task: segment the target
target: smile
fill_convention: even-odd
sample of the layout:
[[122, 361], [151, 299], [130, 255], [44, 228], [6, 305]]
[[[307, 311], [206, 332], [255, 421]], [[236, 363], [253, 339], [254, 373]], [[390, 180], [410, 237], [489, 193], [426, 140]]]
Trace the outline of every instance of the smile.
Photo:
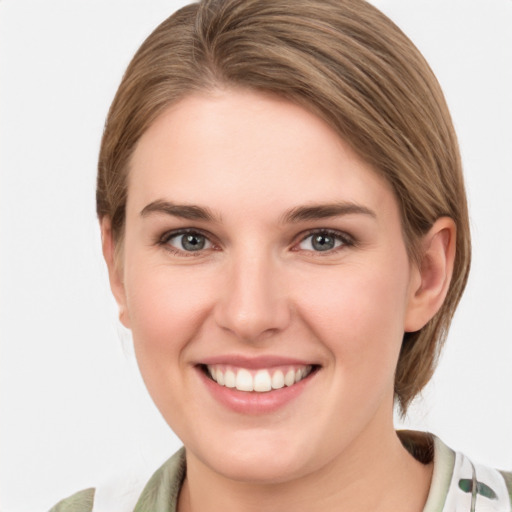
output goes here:
[[211, 379], [219, 385], [229, 388], [233, 388], [239, 391], [263, 393], [279, 389], [286, 387], [290, 387], [304, 379], [313, 372], [313, 365], [308, 365], [292, 366], [253, 370], [233, 366], [223, 365], [206, 365], [206, 370]]

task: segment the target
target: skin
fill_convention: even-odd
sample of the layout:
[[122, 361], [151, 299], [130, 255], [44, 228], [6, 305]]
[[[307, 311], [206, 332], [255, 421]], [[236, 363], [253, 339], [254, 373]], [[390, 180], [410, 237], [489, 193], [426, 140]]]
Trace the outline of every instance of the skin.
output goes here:
[[[187, 97], [163, 113], [141, 138], [130, 162], [124, 243], [116, 258], [108, 218], [102, 220], [104, 252], [123, 324], [131, 329], [140, 371], [156, 406], [187, 448], [187, 477], [180, 496], [179, 511], [308, 510], [422, 510], [429, 490], [432, 467], [415, 461], [401, 445], [392, 423], [393, 379], [403, 333], [421, 328], [438, 310], [447, 291], [453, 262], [455, 229], [451, 219], [439, 219], [422, 241], [424, 259], [419, 267], [410, 263], [403, 238], [398, 207], [391, 187], [319, 118], [291, 102], [255, 92], [224, 89]], [[209, 357], [226, 354], [247, 356], [274, 355], [298, 358], [320, 367], [297, 398], [270, 414], [249, 415], [230, 410], [213, 399], [198, 372], [196, 364]], [[365, 210], [326, 217], [282, 222], [286, 213], [298, 207], [341, 203], [355, 205]], [[214, 214], [215, 220], [192, 220], [145, 208], [156, 201], [199, 206]], [[186, 252], [179, 237], [169, 238], [168, 232], [186, 228], [206, 235], [204, 250]], [[333, 250], [317, 251], [309, 232], [328, 229], [340, 235]]]

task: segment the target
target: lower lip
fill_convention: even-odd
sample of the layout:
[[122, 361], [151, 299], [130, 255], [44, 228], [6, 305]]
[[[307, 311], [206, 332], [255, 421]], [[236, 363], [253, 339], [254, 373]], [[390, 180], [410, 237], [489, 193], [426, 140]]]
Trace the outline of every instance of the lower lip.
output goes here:
[[221, 386], [207, 376], [202, 369], [198, 367], [197, 370], [204, 384], [216, 400], [226, 407], [237, 413], [257, 415], [272, 413], [288, 404], [297, 398], [305, 389], [317, 373], [315, 370], [305, 378], [294, 385], [266, 392], [246, 392], [231, 388]]

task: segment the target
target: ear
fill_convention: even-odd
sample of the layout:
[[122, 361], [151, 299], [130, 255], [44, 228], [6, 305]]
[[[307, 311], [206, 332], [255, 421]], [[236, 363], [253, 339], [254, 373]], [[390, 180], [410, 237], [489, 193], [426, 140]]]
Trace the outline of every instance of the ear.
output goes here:
[[104, 217], [100, 222], [101, 235], [102, 241], [102, 252], [107, 265], [111, 290], [118, 305], [119, 311], [119, 318], [121, 322], [125, 327], [130, 328], [126, 304], [126, 295], [125, 291], [122, 267], [116, 256], [115, 249], [115, 244], [113, 238], [110, 218]]
[[440, 309], [444, 301], [450, 285], [453, 269], [455, 255], [456, 235], [456, 227], [452, 218], [442, 217], [436, 221], [430, 230], [423, 238], [421, 242], [421, 257], [419, 266], [415, 266], [411, 280], [411, 287], [404, 328], [405, 332], [415, 332], [422, 328]]

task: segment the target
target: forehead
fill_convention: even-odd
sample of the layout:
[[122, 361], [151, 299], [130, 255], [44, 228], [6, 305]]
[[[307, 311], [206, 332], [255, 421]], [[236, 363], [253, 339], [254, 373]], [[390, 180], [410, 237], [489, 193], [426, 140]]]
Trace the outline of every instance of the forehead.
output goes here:
[[231, 205], [248, 209], [254, 206], [258, 214], [306, 203], [353, 201], [385, 206], [394, 202], [391, 186], [363, 160], [320, 118], [300, 106], [283, 99], [253, 91], [221, 90], [210, 93], [191, 95], [166, 110], [142, 136], [132, 157], [128, 185], [128, 204], [135, 204], [140, 209], [149, 202], [168, 196], [173, 200], [208, 205], [215, 209], [224, 210]]

